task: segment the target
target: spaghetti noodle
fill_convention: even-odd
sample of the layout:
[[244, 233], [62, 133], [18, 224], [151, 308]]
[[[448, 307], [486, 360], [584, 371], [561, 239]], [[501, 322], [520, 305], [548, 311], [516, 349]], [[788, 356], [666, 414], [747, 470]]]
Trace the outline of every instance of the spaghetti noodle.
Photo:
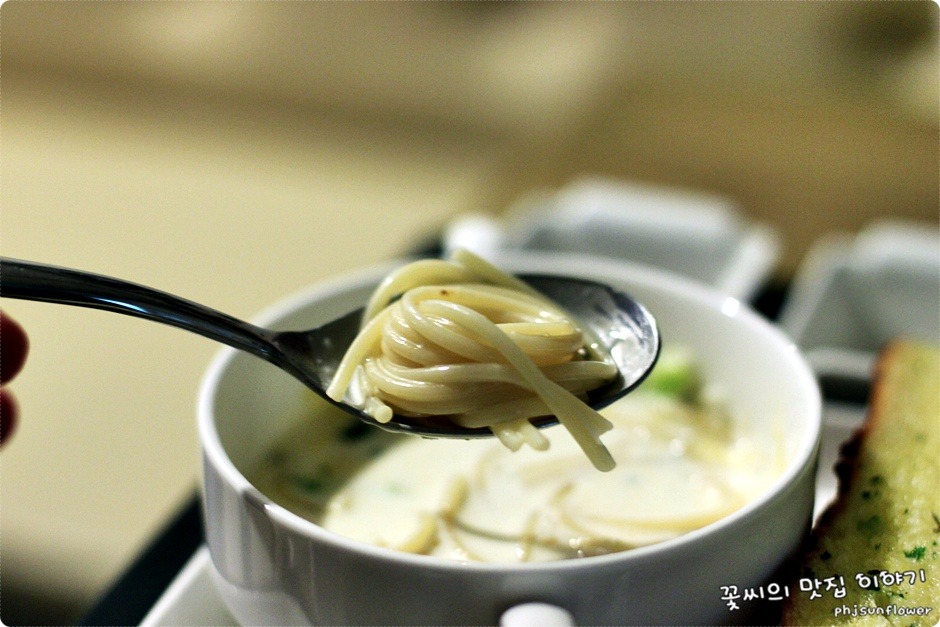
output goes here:
[[524, 443], [538, 450], [548, 449], [548, 440], [529, 419], [553, 414], [569, 432], [596, 468], [606, 471], [614, 467], [613, 458], [598, 437], [611, 428], [611, 423], [584, 402], [587, 392], [602, 386], [618, 375], [614, 363], [566, 312], [524, 283], [469, 252], [458, 249], [449, 260], [419, 260], [388, 275], [373, 294], [365, 310], [362, 329], [346, 353], [326, 393], [337, 402], [345, 397], [379, 422], [389, 422], [395, 414], [448, 421], [466, 428], [489, 428], [508, 449], [518, 450]]

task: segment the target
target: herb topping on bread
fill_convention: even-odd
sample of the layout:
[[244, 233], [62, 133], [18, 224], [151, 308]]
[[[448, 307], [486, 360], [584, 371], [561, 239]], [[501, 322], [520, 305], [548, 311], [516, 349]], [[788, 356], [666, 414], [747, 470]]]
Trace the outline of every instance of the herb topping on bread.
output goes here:
[[[932, 626], [940, 623], [940, 348], [904, 341], [898, 341], [884, 348], [878, 359], [866, 423], [843, 448], [837, 470], [840, 485], [838, 497], [820, 517], [783, 614], [783, 625], [873, 625]], [[808, 589], [827, 580], [843, 584], [837, 587], [820, 586], [818, 596]]]

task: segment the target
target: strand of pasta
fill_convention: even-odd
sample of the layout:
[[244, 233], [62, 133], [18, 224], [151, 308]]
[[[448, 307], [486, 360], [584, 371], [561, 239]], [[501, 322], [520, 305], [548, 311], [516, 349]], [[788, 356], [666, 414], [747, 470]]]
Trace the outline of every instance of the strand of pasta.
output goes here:
[[548, 440], [527, 419], [552, 414], [566, 427], [595, 466], [608, 471], [615, 463], [598, 437], [612, 425], [577, 397], [615, 377], [616, 369], [612, 362], [584, 358], [585, 337], [568, 314], [520, 280], [505, 273], [467, 251], [458, 251], [451, 260], [420, 260], [391, 273], [374, 292], [365, 311], [362, 329], [345, 355], [326, 393], [337, 401], [354, 388], [365, 411], [381, 422], [388, 422], [396, 412], [416, 416], [446, 416], [460, 426], [489, 427], [505, 446], [515, 450], [525, 443], [537, 449], [547, 448]]
[[610, 422], [556, 383], [547, 378], [544, 374], [513, 342], [482, 315], [465, 307], [448, 302], [435, 300], [424, 303], [428, 310], [450, 316], [467, 328], [471, 328], [487, 339], [518, 372], [569, 432], [585, 453], [594, 466], [603, 471], [611, 470], [615, 465], [614, 459], [598, 437], [613, 427]]
[[[488, 346], [462, 333], [445, 317], [426, 316], [420, 309], [421, 300], [446, 292], [445, 297], [474, 306], [481, 297], [482, 308], [497, 307], [505, 311], [515, 306], [516, 311], [508, 312], [514, 315], [546, 315], [539, 303], [521, 301], [514, 303], [508, 294], [490, 286], [476, 286], [458, 285], [445, 288], [429, 287], [413, 289], [402, 296], [399, 306], [389, 306], [368, 322], [345, 355], [326, 393], [339, 400], [351, 382], [356, 366], [384, 352], [397, 354], [410, 363], [453, 363], [455, 355], [464, 360], [482, 362], [498, 360], [498, 353]], [[541, 365], [555, 363], [573, 363], [568, 368], [555, 371], [565, 379], [574, 379], [593, 371], [591, 383], [601, 384], [596, 378], [610, 379], [615, 373], [613, 365], [596, 362], [570, 362], [572, 353], [578, 346], [573, 328], [567, 321], [547, 321], [543, 323], [509, 323], [501, 325], [516, 342], [525, 346], [528, 355]], [[462, 373], [456, 368], [447, 372], [455, 383], [462, 380]], [[520, 381], [507, 375], [504, 380]], [[421, 375], [416, 371], [407, 376]], [[421, 340], [431, 340], [429, 345]]]
[[372, 319], [394, 299], [399, 295], [413, 288], [430, 284], [452, 284], [467, 283], [479, 280], [477, 275], [459, 262], [435, 259], [425, 259], [413, 262], [387, 275], [373, 293], [364, 311], [364, 323]]

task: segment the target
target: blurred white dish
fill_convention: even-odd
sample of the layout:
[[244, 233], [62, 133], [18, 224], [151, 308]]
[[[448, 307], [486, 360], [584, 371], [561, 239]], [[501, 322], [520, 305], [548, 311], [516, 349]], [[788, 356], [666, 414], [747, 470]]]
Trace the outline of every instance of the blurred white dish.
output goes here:
[[789, 297], [780, 317], [779, 325], [793, 337], [819, 375], [838, 375], [864, 379], [869, 377], [876, 353], [889, 340], [896, 337], [906, 337], [931, 342], [940, 341], [940, 241], [936, 225], [880, 220], [870, 225], [853, 238], [845, 234], [832, 235], [822, 239], [813, 247], [797, 273]]
[[744, 301], [750, 300], [768, 278], [778, 258], [779, 243], [776, 234], [768, 226], [751, 224], [741, 217], [732, 201], [722, 196], [597, 178], [584, 178], [573, 182], [554, 193], [533, 194], [519, 201], [502, 221], [476, 214], [457, 217], [444, 232], [444, 249], [464, 247], [490, 257], [500, 250], [534, 250], [550, 252], [571, 252], [631, 261], [667, 270], [709, 285], [724, 293]]

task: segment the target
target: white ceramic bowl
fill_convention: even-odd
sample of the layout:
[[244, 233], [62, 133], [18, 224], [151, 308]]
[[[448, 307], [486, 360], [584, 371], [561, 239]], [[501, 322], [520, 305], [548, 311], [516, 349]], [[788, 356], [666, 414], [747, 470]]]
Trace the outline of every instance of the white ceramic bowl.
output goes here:
[[[207, 540], [220, 593], [235, 617], [244, 624], [326, 624], [391, 625], [496, 624], [508, 609], [529, 602], [543, 602], [567, 610], [577, 624], [711, 624], [748, 622], [747, 607], [732, 612], [722, 599], [722, 586], [755, 587], [768, 582], [808, 532], [813, 506], [813, 485], [820, 430], [821, 401], [815, 379], [791, 340], [738, 301], [674, 276], [621, 262], [563, 255], [507, 254], [496, 261], [510, 271], [569, 275], [603, 281], [634, 295], [656, 315], [665, 341], [686, 345], [704, 359], [704, 377], [725, 387], [737, 417], [753, 429], [779, 433], [788, 461], [782, 475], [763, 496], [721, 521], [662, 544], [611, 555], [576, 560], [523, 564], [469, 564], [401, 553], [358, 543], [324, 530], [273, 503], [245, 478], [264, 452], [310, 410], [302, 386], [265, 362], [233, 350], [225, 350], [215, 359], [203, 382], [199, 403], [199, 428], [204, 457], [204, 500]], [[318, 325], [361, 305], [391, 264], [318, 285], [275, 306], [257, 320], [263, 325], [297, 329]]]

